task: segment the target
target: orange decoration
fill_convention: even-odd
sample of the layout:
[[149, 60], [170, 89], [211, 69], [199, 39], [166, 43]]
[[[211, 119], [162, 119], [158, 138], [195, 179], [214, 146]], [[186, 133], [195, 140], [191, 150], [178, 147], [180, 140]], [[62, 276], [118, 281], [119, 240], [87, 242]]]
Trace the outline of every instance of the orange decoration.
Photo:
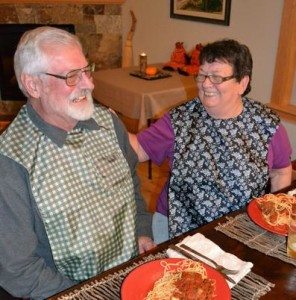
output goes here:
[[158, 70], [158, 68], [156, 67], [147, 67], [145, 71], [146, 74], [149, 75], [153, 75], [157, 74]]

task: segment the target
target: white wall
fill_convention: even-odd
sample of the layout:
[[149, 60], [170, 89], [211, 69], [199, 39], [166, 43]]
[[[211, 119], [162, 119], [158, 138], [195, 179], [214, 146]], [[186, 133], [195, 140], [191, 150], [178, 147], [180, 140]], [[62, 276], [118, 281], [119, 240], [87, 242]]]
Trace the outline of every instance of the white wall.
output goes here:
[[[133, 37], [134, 64], [138, 64], [138, 54], [142, 52], [146, 52], [148, 57], [148, 63], [164, 62], [169, 61], [171, 53], [174, 50], [175, 42], [179, 41], [183, 41], [186, 50], [190, 51], [198, 43], [204, 44], [222, 38], [231, 38], [236, 39], [248, 46], [252, 52], [254, 64], [253, 73], [252, 90], [249, 96], [261, 102], [266, 103], [270, 101], [277, 50], [278, 39], [280, 30], [281, 16], [284, 0], [232, 0], [231, 7], [230, 25], [226, 26], [193, 21], [170, 18], [170, 1], [166, 0], [127, 0], [122, 7], [123, 25], [123, 39], [125, 39], [126, 35], [130, 28], [131, 20], [129, 9], [133, 10], [137, 19], [136, 30]], [[294, 139], [292, 134], [295, 129], [295, 124], [283, 122], [288, 132], [294, 150], [293, 157], [296, 157], [296, 136]]]

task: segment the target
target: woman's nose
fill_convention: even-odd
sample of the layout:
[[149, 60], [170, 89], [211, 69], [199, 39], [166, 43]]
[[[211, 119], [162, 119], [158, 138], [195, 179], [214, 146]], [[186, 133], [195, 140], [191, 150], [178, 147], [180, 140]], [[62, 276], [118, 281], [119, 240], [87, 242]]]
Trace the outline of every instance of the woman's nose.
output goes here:
[[213, 84], [209, 78], [208, 75], [206, 78], [205, 76], [205, 80], [202, 82], [202, 86], [207, 87], [208, 86], [212, 86]]

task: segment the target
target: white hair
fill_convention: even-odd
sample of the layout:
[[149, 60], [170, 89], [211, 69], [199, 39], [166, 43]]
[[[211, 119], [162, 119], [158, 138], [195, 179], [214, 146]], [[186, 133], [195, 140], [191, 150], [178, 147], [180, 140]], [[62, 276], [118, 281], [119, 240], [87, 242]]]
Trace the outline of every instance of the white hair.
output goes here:
[[18, 44], [14, 57], [14, 68], [19, 87], [28, 98], [28, 94], [26, 90], [21, 81], [21, 74], [25, 73], [33, 75], [47, 71], [50, 61], [50, 57], [46, 53], [45, 49], [45, 45], [49, 45], [54, 47], [60, 45], [71, 45], [75, 44], [82, 49], [81, 43], [77, 37], [67, 31], [58, 28], [47, 26], [42, 26], [28, 31], [23, 34]]

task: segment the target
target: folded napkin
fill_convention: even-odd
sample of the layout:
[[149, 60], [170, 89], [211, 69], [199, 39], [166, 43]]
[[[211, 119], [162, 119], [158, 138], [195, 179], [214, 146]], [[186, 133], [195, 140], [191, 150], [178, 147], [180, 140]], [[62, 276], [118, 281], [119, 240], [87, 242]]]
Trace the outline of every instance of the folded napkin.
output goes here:
[[[227, 268], [233, 269], [240, 270], [237, 274], [226, 274], [230, 277], [237, 283], [247, 274], [248, 274], [253, 266], [252, 262], [247, 262], [243, 261], [234, 255], [230, 253], [223, 251], [220, 247], [200, 233], [194, 234], [196, 235], [186, 237], [183, 241], [176, 245], [178, 246], [181, 244], [185, 244], [191, 248], [210, 258], [219, 264]], [[183, 255], [171, 249], [168, 249], [167, 252], [168, 257], [179, 258], [184, 258]], [[212, 263], [203, 258], [191, 253], [193, 255], [198, 259], [203, 262], [212, 267], [215, 267]], [[227, 282], [230, 288], [231, 288], [235, 285], [228, 281]]]
[[296, 189], [295, 189], [288, 191], [287, 195], [288, 194], [290, 196], [296, 196]]

